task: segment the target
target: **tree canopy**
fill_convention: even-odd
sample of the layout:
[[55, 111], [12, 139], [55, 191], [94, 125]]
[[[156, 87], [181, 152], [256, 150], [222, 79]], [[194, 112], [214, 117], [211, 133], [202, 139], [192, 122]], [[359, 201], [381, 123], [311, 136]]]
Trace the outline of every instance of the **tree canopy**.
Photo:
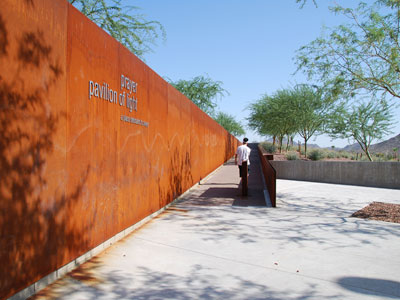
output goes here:
[[372, 6], [361, 2], [356, 9], [345, 8], [339, 5], [332, 7], [332, 13], [341, 14], [348, 18], [349, 24], [341, 25], [332, 29], [326, 29], [328, 35], [323, 35], [297, 51], [297, 67], [308, 75], [310, 79], [320, 82], [335, 95], [346, 97], [366, 92], [372, 96], [384, 96], [388, 94], [396, 98], [400, 98], [400, 62], [399, 58], [400, 50], [399, 38], [400, 30], [400, 1], [394, 0], [377, 0]]
[[136, 55], [142, 58], [145, 53], [151, 52], [156, 40], [160, 39], [165, 39], [166, 34], [164, 28], [158, 21], [147, 21], [142, 14], [137, 13], [139, 7], [123, 5], [123, 0], [67, 0], [73, 5], [81, 11], [86, 16], [133, 52]]
[[297, 85], [293, 87], [279, 90], [270, 96], [266, 95], [250, 105], [250, 116], [248, 117], [249, 127], [255, 130], [261, 135], [278, 136], [281, 152], [283, 136], [291, 137], [298, 133], [304, 139], [306, 156], [307, 154], [307, 143], [310, 138], [318, 132], [322, 132], [328, 115], [332, 108], [333, 102], [325, 99], [321, 90], [313, 86], [302, 84], [304, 85]]
[[279, 90], [270, 96], [266, 94], [264, 95], [258, 100], [249, 106], [250, 113], [247, 119], [249, 127], [259, 133], [260, 135], [278, 137], [279, 143], [279, 150], [282, 151], [282, 142], [284, 137], [293, 135], [296, 131], [295, 119], [293, 118], [289, 109], [289, 102], [290, 94], [289, 90], [283, 90]]
[[237, 137], [245, 134], [243, 127], [240, 122], [236, 121], [234, 117], [233, 116], [223, 112], [218, 112], [214, 119], [223, 127], [229, 132], [235, 136]]
[[208, 114], [211, 115], [215, 113], [215, 109], [217, 105], [216, 101], [218, 97], [222, 97], [228, 93], [222, 86], [222, 82], [213, 80], [207, 76], [197, 76], [189, 80], [185, 80], [169, 81], [169, 83], [182, 93], [198, 106], [201, 109]]
[[345, 138], [356, 141], [367, 156], [370, 161], [372, 160], [369, 150], [372, 141], [380, 139], [385, 135], [391, 133], [390, 129], [392, 125], [392, 120], [393, 116], [390, 109], [390, 105], [384, 100], [378, 101], [371, 100], [367, 102], [360, 102], [356, 105], [350, 105], [343, 104], [337, 107], [335, 113], [331, 115], [329, 122], [328, 132], [331, 137], [336, 138]]
[[296, 132], [303, 138], [305, 147], [305, 154], [307, 157], [307, 142], [312, 136], [319, 132], [323, 132], [326, 121], [333, 108], [333, 102], [328, 98], [324, 98], [321, 88], [309, 85], [303, 84], [296, 86], [290, 90], [291, 97], [290, 98], [290, 108], [292, 111], [291, 116], [294, 118], [296, 126]]

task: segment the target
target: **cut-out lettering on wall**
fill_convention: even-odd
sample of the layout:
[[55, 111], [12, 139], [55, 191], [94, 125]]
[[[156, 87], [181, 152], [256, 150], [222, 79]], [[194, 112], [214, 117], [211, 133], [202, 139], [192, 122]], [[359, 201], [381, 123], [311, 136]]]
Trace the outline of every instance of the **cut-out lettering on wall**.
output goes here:
[[[89, 80], [89, 99], [90, 101], [93, 97], [107, 101], [109, 103], [118, 104], [121, 106], [125, 106], [130, 112], [137, 111], [138, 105], [138, 100], [136, 95], [137, 91], [138, 84], [125, 75], [121, 74], [120, 79], [120, 85], [121, 91], [117, 92], [116, 90], [111, 88], [109, 84], [105, 82], [99, 83], [95, 81]], [[149, 123], [144, 121], [127, 116], [121, 114], [121, 121], [127, 122], [133, 124], [141, 125], [147, 127], [149, 126]]]

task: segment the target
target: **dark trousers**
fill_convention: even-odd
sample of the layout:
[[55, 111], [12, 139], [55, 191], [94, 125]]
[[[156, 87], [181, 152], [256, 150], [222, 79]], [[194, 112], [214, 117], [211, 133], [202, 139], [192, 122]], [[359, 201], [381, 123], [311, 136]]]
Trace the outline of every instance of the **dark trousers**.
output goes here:
[[[241, 178], [242, 176], [242, 166], [241, 165], [237, 166], [239, 167], [239, 174]], [[248, 175], [250, 171], [250, 170], [248, 165]]]

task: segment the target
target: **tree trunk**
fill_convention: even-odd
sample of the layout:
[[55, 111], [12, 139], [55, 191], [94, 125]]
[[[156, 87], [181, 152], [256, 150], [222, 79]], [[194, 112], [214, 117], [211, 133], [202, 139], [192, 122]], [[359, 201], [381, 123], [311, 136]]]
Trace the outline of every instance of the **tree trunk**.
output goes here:
[[305, 158], [307, 158], [307, 140], [308, 139], [304, 138], [304, 142], [305, 154]]
[[373, 160], [369, 152], [369, 146], [368, 146], [365, 144], [358, 141], [357, 141], [359, 144], [364, 153], [366, 154], [369, 160], [370, 161], [372, 162]]
[[366, 148], [365, 152], [369, 160], [372, 162], [373, 160], [369, 152], [369, 150], [370, 149]]
[[289, 136], [286, 138], [288, 138], [286, 148], [286, 152], [288, 152], [288, 151], [290, 140]]

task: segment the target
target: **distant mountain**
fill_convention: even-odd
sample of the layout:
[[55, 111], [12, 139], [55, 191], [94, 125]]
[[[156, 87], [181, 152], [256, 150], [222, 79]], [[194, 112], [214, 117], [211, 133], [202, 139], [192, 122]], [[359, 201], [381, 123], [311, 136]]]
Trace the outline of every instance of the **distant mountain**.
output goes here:
[[[317, 144], [311, 144], [307, 143], [307, 147], [310, 148], [322, 148]], [[303, 143], [302, 145], [304, 145]]]
[[[370, 152], [375, 153], [384, 153], [393, 152], [393, 149], [396, 148], [400, 151], [400, 134], [396, 136], [385, 141], [375, 144], [371, 145], [370, 150]], [[361, 148], [358, 143], [354, 143], [356, 144], [349, 145], [343, 148], [343, 150], [351, 152], [362, 152]]]

